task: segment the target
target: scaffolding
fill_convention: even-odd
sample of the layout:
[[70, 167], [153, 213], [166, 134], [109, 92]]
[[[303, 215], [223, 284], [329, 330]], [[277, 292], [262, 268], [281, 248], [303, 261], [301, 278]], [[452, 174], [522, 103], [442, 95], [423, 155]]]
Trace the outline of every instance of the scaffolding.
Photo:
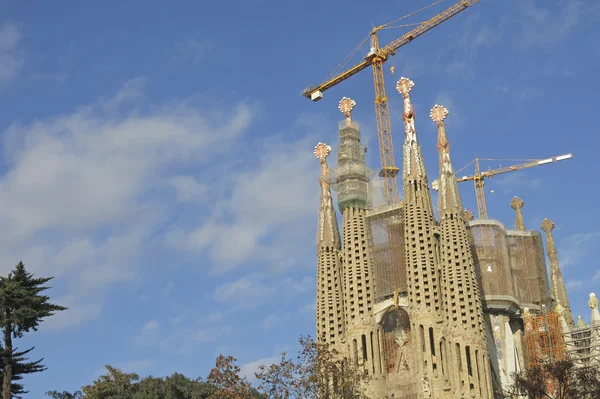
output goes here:
[[545, 306], [542, 306], [542, 313], [537, 316], [526, 315], [524, 318], [525, 329], [524, 336], [526, 347], [526, 353], [527, 367], [529, 368], [542, 365], [543, 363], [564, 360], [567, 354], [565, 341], [559, 313], [555, 311], [545, 312]]
[[371, 231], [373, 242], [373, 264], [375, 287], [375, 293], [376, 303], [393, 296], [395, 291], [402, 295], [406, 290], [406, 273], [404, 255], [404, 219], [402, 203], [392, 206], [382, 206], [375, 209], [368, 210], [367, 215], [367, 222]]
[[579, 367], [596, 367], [600, 366], [600, 325], [596, 324], [591, 326], [581, 327], [575, 327], [565, 334], [566, 349], [569, 356], [575, 363]]
[[392, 308], [383, 316], [381, 324], [383, 336], [384, 358], [389, 391], [402, 393], [400, 397], [410, 399], [417, 399], [417, 386], [415, 382], [411, 367], [414, 367], [413, 349], [411, 344], [410, 321], [408, 314], [404, 308]]
[[472, 237], [471, 243], [476, 272], [481, 283], [482, 292], [486, 301], [493, 301], [504, 297], [508, 300], [516, 301], [515, 293], [510, 262], [508, 251], [506, 231], [504, 227], [500, 222], [490, 219], [479, 219], [469, 223]]
[[520, 302], [522, 307], [528, 307], [535, 313], [540, 312], [542, 305], [549, 304], [549, 282], [544, 254], [541, 234], [536, 231], [527, 231], [507, 230], [508, 249], [516, 297]]
[[342, 214], [344, 208], [348, 206], [354, 206], [359, 208], [366, 209], [368, 205], [368, 198], [369, 171], [365, 163], [365, 157], [366, 149], [361, 142], [360, 133], [360, 126], [355, 122], [347, 119], [339, 122], [339, 130], [340, 138], [338, 146], [338, 163], [336, 171], [335, 182], [332, 186], [337, 192], [338, 205]]

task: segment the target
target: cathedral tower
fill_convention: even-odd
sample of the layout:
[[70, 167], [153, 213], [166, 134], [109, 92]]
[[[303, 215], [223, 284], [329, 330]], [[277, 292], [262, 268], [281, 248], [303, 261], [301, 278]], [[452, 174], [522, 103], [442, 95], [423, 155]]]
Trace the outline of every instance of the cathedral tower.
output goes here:
[[317, 341], [327, 343], [334, 347], [338, 346], [343, 336], [344, 330], [343, 300], [341, 286], [342, 272], [340, 246], [340, 238], [335, 210], [333, 206], [330, 187], [331, 178], [326, 159], [332, 148], [324, 143], [318, 143], [313, 154], [320, 160], [321, 167], [320, 184], [321, 188], [320, 207], [318, 216], [317, 239], [317, 255], [318, 259], [317, 274], [317, 290], [316, 311]]
[[450, 146], [446, 136], [444, 120], [448, 114], [447, 108], [437, 105], [432, 108], [430, 117], [438, 126], [438, 148], [440, 170], [438, 204], [440, 235], [440, 264], [442, 272], [442, 285], [446, 338], [441, 340], [442, 369], [450, 374], [455, 398], [491, 398], [492, 391], [481, 296], [470, 245], [470, 240], [456, 178], [450, 158]]
[[409, 94], [414, 84], [411, 80], [402, 77], [397, 84], [397, 89], [404, 98], [404, 109], [403, 118], [405, 130], [403, 173], [404, 207], [405, 219], [405, 259], [408, 294], [408, 309], [411, 321], [412, 339], [416, 363], [414, 367], [418, 379], [417, 383], [422, 385], [420, 397], [444, 398], [449, 388], [446, 369], [442, 368], [444, 354], [440, 350], [440, 343], [444, 341], [441, 325], [442, 302], [440, 295], [440, 273], [438, 261], [438, 234], [428, 184], [428, 180], [416, 134], [414, 113]]
[[365, 161], [365, 151], [360, 141], [360, 130], [358, 124], [351, 120], [351, 112], [355, 105], [353, 100], [345, 97], [340, 101], [339, 108], [346, 118], [339, 125], [340, 142], [339, 142], [337, 175], [338, 204], [343, 217], [343, 237], [342, 252], [343, 274], [342, 285], [344, 302], [345, 340], [350, 359], [363, 366], [364, 370], [375, 378], [369, 383], [368, 391], [374, 397], [380, 396], [379, 388], [384, 382], [381, 354], [380, 329], [373, 316], [373, 312], [375, 300], [374, 291], [373, 253], [371, 232], [366, 220], [368, 173]]
[[566, 289], [561, 270], [559, 265], [555, 243], [552, 231], [556, 225], [549, 219], [544, 219], [541, 225], [541, 229], [546, 233], [546, 244], [547, 252], [550, 263], [550, 277], [551, 293], [554, 299], [557, 309], [564, 317], [569, 326], [574, 326], [574, 322]]

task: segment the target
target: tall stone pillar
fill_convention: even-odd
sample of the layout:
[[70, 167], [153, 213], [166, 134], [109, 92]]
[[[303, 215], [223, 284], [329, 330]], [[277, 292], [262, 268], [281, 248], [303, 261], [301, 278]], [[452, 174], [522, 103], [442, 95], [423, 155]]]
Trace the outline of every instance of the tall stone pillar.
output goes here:
[[355, 105], [353, 100], [345, 97], [340, 101], [339, 108], [345, 116], [345, 120], [339, 123], [340, 143], [339, 141], [337, 176], [338, 196], [338, 205], [343, 216], [343, 242], [342, 246], [343, 276], [342, 282], [344, 302], [345, 340], [350, 358], [373, 377], [367, 388], [367, 393], [372, 397], [381, 397], [385, 389], [384, 370], [381, 357], [380, 327], [375, 321], [373, 310], [375, 301], [373, 243], [369, 226], [366, 219], [368, 171], [366, 166], [364, 148], [360, 142], [360, 128], [351, 118], [351, 112]]
[[522, 207], [524, 206], [524, 202], [520, 198], [515, 196], [512, 200], [510, 204], [510, 205], [516, 212], [515, 229], [519, 231], [525, 231], [526, 229], [524, 223], [524, 221], [522, 211]]
[[541, 229], [546, 233], [546, 244], [547, 252], [550, 264], [550, 277], [551, 293], [555, 302], [555, 308], [559, 313], [563, 315], [568, 326], [573, 326], [574, 323], [567, 292], [558, 260], [555, 242], [552, 232], [555, 226], [553, 222], [548, 219], [544, 219], [541, 225]]
[[439, 224], [441, 233], [440, 242], [441, 290], [443, 294], [446, 341], [441, 343], [449, 348], [449, 356], [445, 354], [448, 365], [444, 368], [451, 371], [451, 381], [454, 398], [492, 398], [491, 378], [488, 371], [489, 357], [487, 353], [486, 335], [480, 291], [470, 244], [470, 239], [456, 177], [450, 157], [450, 147], [446, 134], [444, 122], [449, 110], [439, 104], [432, 108], [430, 116], [438, 128], [438, 140], [437, 144], [440, 171], [438, 201]]
[[324, 143], [318, 143], [314, 151], [315, 156], [320, 160], [321, 170], [320, 183], [321, 189], [320, 206], [318, 216], [317, 239], [317, 283], [316, 316], [317, 338], [319, 342], [326, 343], [339, 350], [339, 346], [344, 335], [345, 328], [343, 307], [342, 284], [341, 243], [336, 214], [332, 200], [330, 186], [331, 179], [330, 172], [326, 159], [332, 148]]
[[453, 349], [446, 342], [442, 328], [442, 303], [440, 281], [440, 270], [438, 260], [438, 237], [427, 176], [415, 127], [415, 117], [410, 97], [410, 92], [415, 83], [406, 78], [401, 78], [397, 84], [397, 89], [404, 98], [404, 109], [403, 118], [405, 131], [403, 173], [405, 228], [405, 259], [408, 294], [408, 306], [411, 322], [411, 331], [415, 363], [414, 368], [416, 379], [423, 389], [418, 391], [421, 398], [447, 398], [450, 393], [448, 353]]

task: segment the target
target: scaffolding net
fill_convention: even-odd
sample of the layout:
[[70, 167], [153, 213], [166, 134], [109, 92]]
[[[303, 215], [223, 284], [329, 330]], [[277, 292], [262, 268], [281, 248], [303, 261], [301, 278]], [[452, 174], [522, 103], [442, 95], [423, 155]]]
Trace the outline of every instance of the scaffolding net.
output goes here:
[[356, 122], [345, 120], [339, 122], [339, 132], [340, 138], [338, 146], [338, 162], [335, 174], [335, 183], [333, 187], [337, 192], [338, 203], [341, 213], [346, 206], [355, 206], [366, 210], [368, 203], [368, 192], [369, 172], [365, 162], [365, 157], [366, 147], [361, 143], [360, 134], [360, 127]]
[[367, 220], [371, 231], [373, 242], [373, 264], [375, 287], [375, 293], [376, 303], [393, 296], [396, 289], [400, 295], [406, 292], [406, 273], [404, 255], [404, 224], [402, 203], [394, 206], [384, 206], [367, 211]]
[[411, 369], [414, 365], [414, 360], [412, 353], [410, 327], [410, 322], [408, 314], [405, 309], [400, 308], [394, 309], [393, 308], [382, 317], [382, 323], [384, 350], [384, 358], [386, 367], [388, 391], [401, 394], [398, 397], [410, 399], [417, 398], [416, 386]]
[[472, 236], [471, 243], [475, 266], [476, 271], [480, 280], [483, 294], [486, 301], [491, 301], [504, 297], [508, 297], [516, 299], [508, 251], [506, 231], [503, 225], [499, 222], [494, 220], [489, 219], [487, 220], [476, 220], [469, 223]]
[[525, 231], [507, 230], [508, 248], [516, 295], [522, 306], [523, 307], [529, 307], [532, 311], [537, 312], [541, 311], [541, 306], [548, 303], [549, 297], [549, 286], [545, 258], [543, 250], [541, 234], [536, 231]]
[[560, 316], [555, 310], [547, 313], [543, 313], [537, 316], [524, 318], [525, 330], [524, 337], [526, 345], [526, 356], [528, 368], [538, 366], [546, 362], [550, 362], [562, 360], [566, 359], [566, 345], [560, 320]]

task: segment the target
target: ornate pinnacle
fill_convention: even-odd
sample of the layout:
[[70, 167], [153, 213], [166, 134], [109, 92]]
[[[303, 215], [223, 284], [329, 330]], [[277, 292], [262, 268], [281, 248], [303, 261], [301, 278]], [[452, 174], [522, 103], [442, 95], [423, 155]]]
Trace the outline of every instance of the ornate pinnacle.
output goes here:
[[405, 77], [402, 77], [397, 83], [396, 88], [401, 95], [405, 98], [408, 97], [409, 93], [414, 85], [414, 82], [409, 79]]
[[598, 309], [598, 300], [596, 297], [595, 293], [590, 293], [589, 296], [590, 298], [588, 302], [590, 309]]
[[472, 221], [474, 219], [474, 215], [472, 210], [470, 209], [466, 210], [464, 210], [464, 217], [466, 221]]
[[314, 155], [319, 159], [322, 161], [325, 160], [331, 151], [332, 150], [330, 146], [324, 143], [320, 142], [315, 146], [314, 153]]
[[515, 196], [512, 200], [510, 204], [510, 205], [516, 212], [516, 218], [515, 225], [517, 230], [521, 231], [525, 231], [526, 229], [524, 223], [523, 217], [522, 210], [521, 210], [524, 205], [524, 202], [519, 198]]
[[445, 119], [449, 113], [449, 112], [444, 106], [436, 104], [431, 110], [430, 114], [430, 118], [439, 126]]
[[353, 109], [356, 105], [356, 102], [350, 98], [346, 97], [343, 97], [340, 101], [338, 107], [340, 111], [344, 114], [345, 118], [349, 121], [351, 121], [351, 113]]
[[546, 218], [542, 221], [541, 228], [544, 232], [548, 234], [554, 229], [555, 225], [552, 221]]

